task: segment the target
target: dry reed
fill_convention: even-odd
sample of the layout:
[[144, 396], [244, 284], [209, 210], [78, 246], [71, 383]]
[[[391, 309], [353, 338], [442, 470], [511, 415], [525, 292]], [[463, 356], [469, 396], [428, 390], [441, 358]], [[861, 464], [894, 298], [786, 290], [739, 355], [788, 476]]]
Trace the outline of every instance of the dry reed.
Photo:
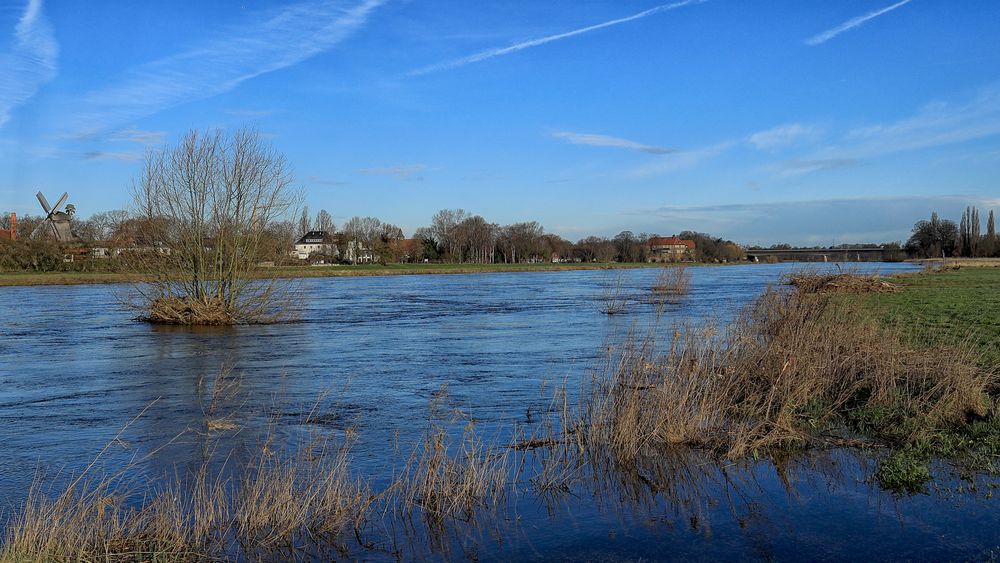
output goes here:
[[651, 289], [653, 293], [659, 296], [663, 296], [667, 302], [675, 304], [679, 302], [680, 298], [688, 292], [690, 285], [691, 274], [687, 272], [685, 265], [680, 265], [661, 269]]
[[489, 506], [496, 508], [505, 498], [511, 474], [513, 458], [510, 449], [487, 446], [476, 434], [474, 425], [470, 422], [465, 427], [457, 444], [453, 443], [444, 428], [434, 427], [423, 442], [419, 456], [414, 456], [398, 482], [403, 512], [411, 512], [418, 507], [425, 517], [434, 521], [440, 521], [446, 517], [471, 518], [477, 508]]
[[811, 440], [806, 418], [826, 423], [853, 410], [878, 407], [901, 409], [917, 421], [914, 434], [937, 427], [962, 424], [970, 417], [985, 415], [991, 407], [987, 392], [997, 380], [994, 373], [980, 369], [973, 354], [954, 348], [915, 348], [905, 344], [898, 329], [883, 326], [854, 304], [819, 295], [770, 289], [748, 306], [726, 332], [716, 336], [708, 329], [676, 329], [662, 346], [653, 331], [641, 338], [633, 336], [614, 352], [604, 373], [596, 377], [587, 393], [579, 422], [590, 448], [607, 448], [622, 460], [635, 459], [651, 448], [683, 444], [710, 448], [731, 459], [769, 448], [805, 445]]
[[801, 294], [848, 293], [892, 293], [900, 290], [899, 286], [882, 280], [879, 275], [861, 275], [856, 272], [844, 271], [833, 274], [805, 273], [794, 274], [787, 276], [787, 283], [796, 287]]

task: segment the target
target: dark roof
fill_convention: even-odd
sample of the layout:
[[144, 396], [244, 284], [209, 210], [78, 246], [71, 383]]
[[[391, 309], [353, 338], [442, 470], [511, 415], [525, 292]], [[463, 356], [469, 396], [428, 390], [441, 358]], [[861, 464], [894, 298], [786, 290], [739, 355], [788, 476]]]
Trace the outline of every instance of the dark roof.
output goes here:
[[295, 244], [333, 244], [336, 242], [333, 236], [326, 231], [309, 231], [298, 240]]

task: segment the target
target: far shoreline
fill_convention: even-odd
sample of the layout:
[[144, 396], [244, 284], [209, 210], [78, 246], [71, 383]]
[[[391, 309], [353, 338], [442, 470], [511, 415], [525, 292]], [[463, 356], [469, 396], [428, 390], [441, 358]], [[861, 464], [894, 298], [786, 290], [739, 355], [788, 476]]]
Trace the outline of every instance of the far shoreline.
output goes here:
[[[435, 275], [546, 272], [634, 269], [674, 267], [681, 266], [716, 266], [745, 264], [749, 262], [737, 262], [726, 264], [695, 262], [678, 262], [674, 263], [552, 263], [530, 264], [456, 264], [422, 263], [417, 264], [285, 266], [261, 268], [257, 277], [273, 277], [283, 279], [323, 278], [328, 277], [365, 277], [411, 275]], [[118, 283], [140, 283], [147, 279], [138, 274], [126, 272], [108, 272], [65, 271], [61, 272], [0, 272], [0, 287], [113, 284]]]

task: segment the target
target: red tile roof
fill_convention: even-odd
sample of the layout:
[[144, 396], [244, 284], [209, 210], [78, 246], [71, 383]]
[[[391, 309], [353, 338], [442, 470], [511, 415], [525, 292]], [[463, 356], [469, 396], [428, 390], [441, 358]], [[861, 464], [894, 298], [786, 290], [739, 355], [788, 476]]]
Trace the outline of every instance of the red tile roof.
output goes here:
[[695, 244], [693, 240], [685, 239], [680, 239], [676, 237], [653, 237], [648, 242], [649, 246], [672, 246], [683, 245], [691, 249], [695, 249]]

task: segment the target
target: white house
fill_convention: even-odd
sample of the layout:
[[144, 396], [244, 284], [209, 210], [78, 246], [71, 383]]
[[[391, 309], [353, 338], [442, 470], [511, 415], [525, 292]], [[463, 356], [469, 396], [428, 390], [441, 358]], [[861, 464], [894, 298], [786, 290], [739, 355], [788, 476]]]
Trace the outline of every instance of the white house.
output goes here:
[[378, 261], [379, 257], [374, 254], [371, 249], [365, 247], [355, 240], [349, 240], [345, 249], [345, 259], [352, 263], [370, 263]]
[[292, 256], [302, 260], [308, 259], [311, 254], [316, 253], [335, 256], [339, 255], [335, 239], [331, 234], [325, 231], [309, 231], [298, 240], [294, 245], [294, 250], [290, 252]]

